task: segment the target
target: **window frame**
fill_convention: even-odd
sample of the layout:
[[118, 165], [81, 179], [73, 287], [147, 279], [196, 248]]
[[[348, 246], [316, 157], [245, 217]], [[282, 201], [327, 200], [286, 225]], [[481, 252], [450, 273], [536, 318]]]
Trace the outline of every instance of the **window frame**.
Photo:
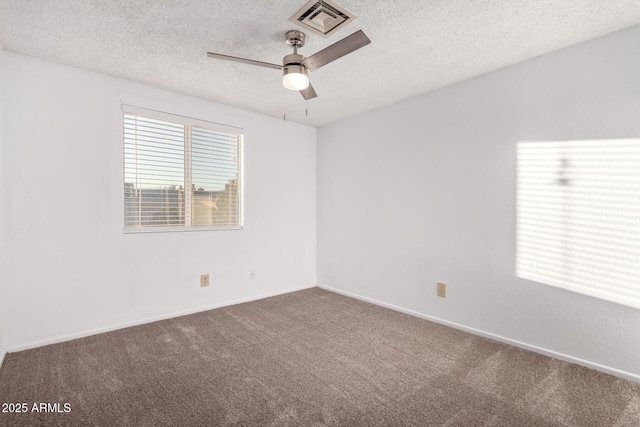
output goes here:
[[[244, 132], [243, 128], [171, 113], [121, 103], [121, 112], [122, 164], [122, 184], [126, 184], [126, 170], [125, 163], [126, 137], [124, 123], [125, 115], [134, 115], [151, 119], [170, 122], [190, 127], [194, 126], [202, 129], [236, 135], [238, 139], [237, 181], [238, 193], [238, 224], [228, 225], [178, 225], [156, 226], [126, 226], [126, 212], [125, 193], [124, 188], [121, 194], [123, 203], [122, 216], [122, 229], [124, 234], [208, 231], [233, 230], [242, 230], [244, 226]], [[192, 149], [191, 144], [191, 138], [185, 138], [183, 147], [184, 151], [185, 162], [191, 164]], [[185, 192], [185, 219], [188, 211], [191, 222], [191, 205], [187, 206], [187, 199], [191, 199], [191, 192]], [[187, 181], [191, 181], [192, 165], [184, 170], [185, 189]]]

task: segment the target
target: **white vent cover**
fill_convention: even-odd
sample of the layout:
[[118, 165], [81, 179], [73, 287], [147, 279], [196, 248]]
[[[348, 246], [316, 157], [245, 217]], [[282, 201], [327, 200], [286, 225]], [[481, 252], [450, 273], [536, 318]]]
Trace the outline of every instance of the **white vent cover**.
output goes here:
[[333, 2], [328, 0], [316, 1], [318, 0], [311, 0], [306, 5], [290, 18], [290, 21], [325, 38], [326, 38], [343, 27], [356, 17], [352, 14]]

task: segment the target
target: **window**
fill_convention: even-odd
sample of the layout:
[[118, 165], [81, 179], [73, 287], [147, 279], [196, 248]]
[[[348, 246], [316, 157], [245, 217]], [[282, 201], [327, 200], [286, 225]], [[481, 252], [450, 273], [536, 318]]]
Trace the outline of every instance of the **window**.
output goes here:
[[243, 136], [240, 129], [205, 121], [123, 105], [124, 171], [124, 232], [238, 229], [242, 228], [242, 148]]
[[640, 139], [621, 139], [617, 140], [566, 141], [554, 142], [524, 142], [517, 145], [517, 257], [516, 273], [520, 277], [634, 307], [640, 308]]

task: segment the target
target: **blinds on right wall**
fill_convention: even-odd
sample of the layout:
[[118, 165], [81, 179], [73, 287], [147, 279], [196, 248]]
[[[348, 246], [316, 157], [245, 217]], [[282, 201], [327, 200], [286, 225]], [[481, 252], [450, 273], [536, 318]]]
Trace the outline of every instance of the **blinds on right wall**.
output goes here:
[[544, 142], [520, 142], [517, 148], [517, 192], [516, 273], [519, 277], [630, 306], [640, 308], [640, 139], [614, 139], [606, 140]]

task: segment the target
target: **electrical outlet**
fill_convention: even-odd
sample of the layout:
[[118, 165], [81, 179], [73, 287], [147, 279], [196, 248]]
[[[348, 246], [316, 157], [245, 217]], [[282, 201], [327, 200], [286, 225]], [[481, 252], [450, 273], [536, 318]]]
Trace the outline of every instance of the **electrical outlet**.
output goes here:
[[438, 282], [437, 285], [437, 296], [439, 297], [446, 298], [446, 284], [444, 283]]
[[203, 287], [208, 287], [210, 283], [210, 281], [209, 274], [202, 274], [200, 278], [200, 286]]
[[250, 280], [254, 280], [256, 276], [256, 272], [255, 269], [249, 269], [248, 274], [249, 281]]

